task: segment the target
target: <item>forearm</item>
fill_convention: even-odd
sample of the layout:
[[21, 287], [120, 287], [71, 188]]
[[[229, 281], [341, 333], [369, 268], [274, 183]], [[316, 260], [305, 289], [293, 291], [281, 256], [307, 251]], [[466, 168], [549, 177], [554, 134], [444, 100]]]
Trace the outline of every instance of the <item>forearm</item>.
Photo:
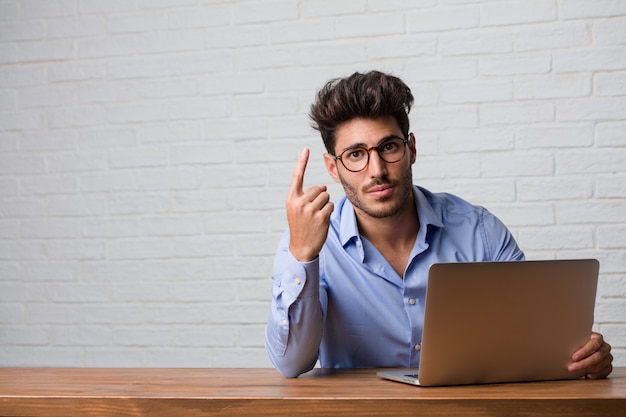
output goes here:
[[271, 309], [270, 316], [266, 325], [265, 342], [266, 350], [274, 366], [284, 375], [288, 377], [295, 377], [313, 368], [317, 360], [322, 333], [323, 313], [320, 301], [319, 264], [317, 259], [308, 263], [300, 263], [291, 257], [284, 257], [277, 254], [277, 265], [281, 258], [286, 258], [283, 265], [275, 268]]
[[[296, 377], [313, 368], [317, 360], [322, 331], [319, 302], [315, 302], [311, 299], [303, 299], [294, 303], [294, 312], [289, 314], [288, 324], [284, 324], [281, 318], [271, 316], [266, 327], [265, 342], [267, 352], [274, 366], [286, 377]], [[299, 314], [302, 320], [296, 321], [291, 317]]]

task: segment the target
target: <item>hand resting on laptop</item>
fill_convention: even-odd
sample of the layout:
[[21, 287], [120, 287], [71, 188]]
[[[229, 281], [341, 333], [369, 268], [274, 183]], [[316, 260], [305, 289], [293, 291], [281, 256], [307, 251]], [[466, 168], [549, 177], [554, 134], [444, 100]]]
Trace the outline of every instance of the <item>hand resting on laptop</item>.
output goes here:
[[611, 346], [605, 342], [602, 335], [594, 332], [587, 343], [572, 355], [572, 363], [569, 364], [568, 369], [571, 372], [577, 372], [582, 370], [586, 370], [585, 377], [588, 379], [597, 379], [606, 378], [612, 371], [613, 367], [612, 365], [613, 357], [611, 353]]

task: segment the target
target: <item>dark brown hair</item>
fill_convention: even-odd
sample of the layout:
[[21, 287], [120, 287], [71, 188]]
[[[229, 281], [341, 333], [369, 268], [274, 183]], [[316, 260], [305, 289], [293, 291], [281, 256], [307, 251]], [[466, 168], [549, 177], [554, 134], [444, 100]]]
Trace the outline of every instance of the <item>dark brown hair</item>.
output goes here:
[[409, 123], [408, 116], [414, 99], [408, 86], [397, 77], [377, 71], [372, 71], [363, 74], [357, 72], [348, 77], [330, 80], [317, 94], [316, 101], [312, 104], [309, 115], [313, 122], [312, 127], [320, 132], [327, 151], [333, 155], [335, 151], [336, 129], [342, 123], [357, 118], [373, 119], [386, 116], [394, 117], [405, 138], [409, 135]]

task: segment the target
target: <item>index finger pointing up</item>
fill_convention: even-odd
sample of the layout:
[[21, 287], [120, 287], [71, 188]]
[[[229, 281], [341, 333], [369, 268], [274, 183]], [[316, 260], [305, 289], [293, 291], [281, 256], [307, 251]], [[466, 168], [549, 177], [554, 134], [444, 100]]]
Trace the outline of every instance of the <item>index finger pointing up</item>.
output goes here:
[[303, 194], [303, 189], [304, 175], [305, 171], [308, 161], [310, 151], [308, 148], [304, 148], [300, 154], [295, 168], [293, 172], [292, 177], [289, 193], [293, 195], [299, 196]]

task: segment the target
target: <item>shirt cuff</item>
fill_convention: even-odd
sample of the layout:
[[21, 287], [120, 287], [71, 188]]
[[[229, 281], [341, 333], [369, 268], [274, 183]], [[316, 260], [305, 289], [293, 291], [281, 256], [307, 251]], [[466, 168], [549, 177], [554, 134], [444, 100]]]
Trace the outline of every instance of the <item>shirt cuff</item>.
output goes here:
[[298, 298], [310, 297], [319, 295], [319, 256], [308, 262], [300, 262], [289, 252], [285, 273], [281, 282], [283, 289], [283, 297], [289, 297], [288, 304], [290, 304]]

